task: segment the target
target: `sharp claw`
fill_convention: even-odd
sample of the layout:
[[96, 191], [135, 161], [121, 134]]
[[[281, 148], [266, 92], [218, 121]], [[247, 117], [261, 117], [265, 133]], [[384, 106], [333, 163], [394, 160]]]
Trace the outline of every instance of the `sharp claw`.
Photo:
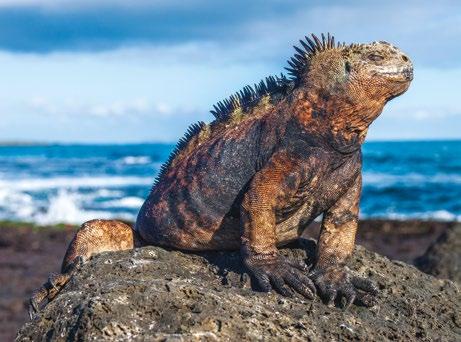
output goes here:
[[378, 288], [373, 282], [368, 279], [355, 276], [349, 276], [348, 270], [340, 269], [325, 270], [317, 268], [314, 268], [308, 275], [313, 281], [320, 295], [325, 303], [330, 306], [338, 299], [340, 305], [345, 309], [347, 309], [354, 303], [361, 306], [371, 307], [377, 304], [376, 296], [379, 292]]
[[303, 295], [307, 298], [311, 300], [313, 300], [315, 296], [315, 294], [310, 288], [306, 286], [303, 290]]
[[354, 302], [356, 298], [356, 294], [354, 290], [352, 289], [348, 289], [343, 292], [343, 295], [341, 299], [341, 303], [344, 310], [347, 310]]
[[277, 288], [277, 290], [282, 296], [290, 298], [293, 297], [293, 293], [287, 288], [289, 287], [283, 286], [279, 288]]
[[63, 274], [51, 274], [48, 279], [46, 283], [36, 290], [33, 293], [29, 301], [28, 313], [31, 320], [40, 312], [40, 308], [45, 301], [50, 302], [62, 289], [69, 280], [70, 276], [70, 273]]
[[40, 305], [46, 297], [48, 291], [43, 285], [42, 287], [34, 291], [29, 300], [28, 312], [31, 320], [37, 315], [40, 310]]
[[345, 310], [349, 309], [354, 302], [356, 297], [356, 295], [354, 294], [349, 298], [347, 299], [346, 304], [344, 307]]
[[337, 295], [337, 291], [338, 290], [330, 288], [332, 289], [327, 290], [327, 292], [325, 295], [325, 299], [327, 306], [333, 306]]
[[308, 288], [310, 293], [312, 294], [312, 300], [314, 296], [315, 296], [317, 292], [314, 282], [308, 277], [304, 275], [302, 275], [302, 282], [304, 286]]
[[318, 269], [317, 271], [314, 267], [308, 274], [307, 276], [310, 278], [314, 279], [318, 277], [317, 276], [319, 275]]
[[314, 294], [310, 287], [311, 281], [309, 278], [304, 275], [300, 273], [292, 273], [285, 276], [285, 279], [290, 286], [295, 290], [302, 295], [307, 298], [312, 299], [314, 298]]
[[59, 290], [54, 281], [51, 276], [50, 278], [49, 276], [48, 281], [48, 282], [51, 286], [56, 292], [59, 292]]
[[276, 275], [270, 277], [270, 280], [275, 289], [281, 294], [286, 297], [292, 297], [293, 295], [289, 288], [286, 286], [284, 281], [280, 276]]
[[354, 276], [351, 280], [352, 284], [359, 289], [369, 293], [374, 296], [376, 296], [379, 292], [379, 290], [377, 286], [371, 281], [365, 278]]
[[297, 290], [300, 293], [305, 297], [309, 299], [313, 300], [315, 295], [315, 291], [314, 293], [309, 286], [303, 282], [302, 282]]
[[33, 320], [38, 311], [38, 306], [34, 299], [30, 299], [29, 304], [28, 311], [30, 319], [31, 320]]
[[322, 278], [314, 278], [314, 282], [317, 289], [318, 288], [320, 294], [326, 293], [327, 289], [327, 285], [325, 283]]
[[354, 302], [356, 305], [368, 307], [372, 307], [376, 305], [377, 303], [376, 298], [373, 296], [367, 293], [360, 293], [358, 292]]
[[272, 286], [270, 285], [270, 281], [267, 275], [262, 273], [258, 273], [260, 274], [254, 274], [256, 279], [259, 286], [263, 292], [269, 292], [272, 290]]
[[317, 295], [317, 290], [314, 283], [309, 279], [310, 281], [307, 285], [310, 289], [315, 297], [316, 293]]

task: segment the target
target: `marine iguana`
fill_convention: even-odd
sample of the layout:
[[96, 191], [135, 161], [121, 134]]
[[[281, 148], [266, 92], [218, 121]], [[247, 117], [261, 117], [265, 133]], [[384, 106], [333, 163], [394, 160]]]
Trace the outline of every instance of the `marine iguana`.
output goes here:
[[[42, 302], [52, 300], [82, 263], [95, 253], [133, 248], [138, 246], [155, 245], [190, 251], [241, 249], [242, 261], [264, 292], [273, 289], [288, 297], [295, 291], [311, 299], [317, 291], [328, 305], [340, 299], [346, 307], [355, 302], [373, 306], [378, 289], [370, 280], [353, 275], [346, 267], [347, 259], [353, 252], [357, 227], [362, 179], [361, 174], [362, 159], [361, 148], [369, 126], [378, 117], [386, 103], [407, 90], [413, 77], [413, 68], [410, 59], [396, 47], [384, 41], [365, 44], [336, 44], [333, 36], [322, 34], [320, 38], [314, 35], [301, 40], [294, 56], [289, 60], [288, 77], [283, 75], [267, 78], [253, 87], [249, 86], [213, 107], [215, 120], [208, 124], [201, 122], [191, 125], [161, 169], [152, 189], [139, 212], [134, 228], [122, 222], [109, 220], [95, 220], [84, 223], [71, 242], [64, 259], [61, 274], [53, 275], [30, 299], [31, 314], [37, 312]], [[321, 232], [318, 239], [316, 259], [310, 271], [306, 265], [280, 256], [277, 247], [297, 239], [308, 224], [323, 213]]]

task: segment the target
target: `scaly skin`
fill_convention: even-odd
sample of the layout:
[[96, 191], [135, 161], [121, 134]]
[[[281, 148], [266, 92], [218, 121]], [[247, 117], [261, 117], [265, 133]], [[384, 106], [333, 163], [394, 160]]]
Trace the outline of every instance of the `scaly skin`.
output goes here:
[[[102, 250], [131, 248], [136, 245], [157, 245], [192, 251], [240, 249], [243, 261], [262, 289], [268, 292], [273, 288], [284, 295], [291, 295], [292, 289], [311, 299], [317, 291], [328, 305], [340, 300], [346, 307], [354, 302], [371, 306], [378, 289], [371, 281], [349, 274], [346, 264], [354, 249], [361, 188], [361, 147], [370, 124], [381, 112], [388, 101], [406, 91], [414, 75], [409, 57], [385, 41], [368, 44], [335, 45], [332, 36], [321, 40], [316, 37], [301, 42], [305, 50], [297, 49], [298, 53], [290, 62], [293, 79], [278, 78], [276, 87], [260, 86], [232, 98], [215, 110], [217, 118], [213, 123], [193, 126], [165, 166], [140, 211], [131, 238], [126, 238], [127, 227], [122, 229], [126, 237], [116, 237], [112, 234], [102, 234], [95, 246], [88, 246], [90, 238], [79, 238], [70, 245], [63, 267], [63, 274], [78, 261]], [[306, 266], [280, 256], [277, 247], [298, 238], [308, 224], [323, 213], [322, 227], [318, 243], [317, 258], [309, 273]], [[91, 230], [93, 235], [100, 231], [115, 229], [116, 221], [97, 221], [82, 228], [77, 235]], [[55, 294], [46, 296], [46, 289], [55, 288], [48, 282], [31, 301], [35, 309], [44, 298], [51, 299]], [[114, 239], [131, 241], [122, 245], [114, 243]]]

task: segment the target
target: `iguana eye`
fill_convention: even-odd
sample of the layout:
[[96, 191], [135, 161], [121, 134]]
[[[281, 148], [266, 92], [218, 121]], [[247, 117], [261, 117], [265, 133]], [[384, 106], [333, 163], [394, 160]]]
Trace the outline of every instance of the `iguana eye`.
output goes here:
[[380, 61], [384, 59], [381, 55], [375, 54], [370, 54], [369, 56], [368, 54], [368, 59], [374, 61]]
[[349, 62], [347, 60], [345, 63], [345, 71], [348, 73], [350, 73], [351, 70], [351, 66]]

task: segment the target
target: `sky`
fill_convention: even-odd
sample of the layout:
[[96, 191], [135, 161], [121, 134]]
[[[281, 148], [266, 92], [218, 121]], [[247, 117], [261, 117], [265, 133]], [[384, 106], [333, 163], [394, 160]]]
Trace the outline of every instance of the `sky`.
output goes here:
[[388, 104], [379, 118], [371, 127], [368, 138], [372, 140], [437, 139], [461, 139], [461, 1], [395, 1], [343, 1], [254, 0], [250, 1], [150, 0], [126, 1], [116, 0], [0, 0], [0, 141], [12, 141], [80, 143], [173, 142], [182, 135], [188, 125], [199, 120], [212, 121], [210, 110], [213, 104], [247, 85], [256, 83], [264, 77], [285, 71], [286, 61], [293, 53], [292, 46], [307, 34], [330, 32], [339, 40], [347, 43], [385, 40], [401, 48], [413, 60], [415, 77], [408, 92]]

